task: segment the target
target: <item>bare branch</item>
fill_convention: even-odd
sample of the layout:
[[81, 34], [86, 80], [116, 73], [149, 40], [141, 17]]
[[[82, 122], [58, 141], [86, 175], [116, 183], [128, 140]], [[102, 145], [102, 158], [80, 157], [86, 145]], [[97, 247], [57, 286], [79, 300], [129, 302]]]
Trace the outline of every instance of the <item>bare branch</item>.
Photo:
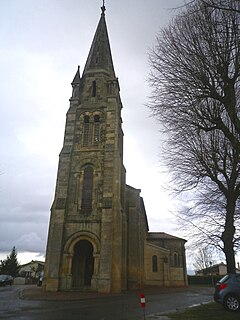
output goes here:
[[187, 3], [185, 11], [182, 11], [170, 25], [162, 30], [157, 37], [155, 46], [151, 51], [149, 55], [151, 70], [149, 81], [152, 89], [149, 106], [153, 114], [161, 123], [167, 136], [167, 144], [162, 157], [171, 172], [173, 191], [191, 193], [191, 199], [180, 215], [181, 224], [188, 226], [188, 230], [193, 231], [197, 241], [206, 241], [225, 252], [229, 272], [235, 272], [235, 262], [234, 251], [239, 249], [236, 239], [239, 239], [240, 218], [239, 207], [240, 201], [240, 91], [240, 1], [211, 0], [199, 1]]

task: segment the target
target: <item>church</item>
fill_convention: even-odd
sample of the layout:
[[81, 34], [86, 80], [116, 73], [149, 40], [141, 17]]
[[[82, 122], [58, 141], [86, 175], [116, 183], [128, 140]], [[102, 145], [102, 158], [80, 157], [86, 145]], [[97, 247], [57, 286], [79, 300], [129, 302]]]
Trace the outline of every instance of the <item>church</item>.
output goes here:
[[186, 240], [161, 232], [149, 232], [148, 222], [141, 190], [126, 184], [126, 170], [123, 163], [123, 137], [121, 111], [122, 107], [119, 83], [114, 70], [105, 16], [105, 5], [101, 9], [101, 14], [82, 75], [79, 66], [72, 82], [72, 95], [70, 99], [70, 106], [67, 112], [63, 146], [59, 156], [59, 161], [55, 193], [50, 218], [43, 286], [45, 290], [50, 291], [86, 290], [105, 293], [117, 293], [127, 290], [134, 290], [149, 286], [187, 286], [185, 247]]

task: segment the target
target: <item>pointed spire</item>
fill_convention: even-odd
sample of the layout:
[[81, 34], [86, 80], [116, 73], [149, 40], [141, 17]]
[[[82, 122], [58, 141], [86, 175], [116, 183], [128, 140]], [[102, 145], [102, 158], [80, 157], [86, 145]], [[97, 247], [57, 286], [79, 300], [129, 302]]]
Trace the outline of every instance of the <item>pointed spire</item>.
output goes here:
[[80, 82], [80, 66], [78, 66], [78, 68], [74, 78], [72, 82], [72, 85], [79, 84]]
[[107, 71], [113, 78], [115, 75], [112, 58], [110, 45], [108, 35], [106, 22], [105, 17], [105, 6], [103, 0], [103, 5], [101, 8], [102, 12], [95, 34], [90, 50], [85, 67], [83, 73], [83, 77], [89, 70], [93, 71], [102, 70]]
[[80, 82], [81, 81], [80, 76], [80, 66], [78, 66], [78, 68], [74, 78], [71, 84], [72, 86], [72, 96], [70, 100], [70, 101], [77, 100], [78, 100], [79, 96], [79, 92]]

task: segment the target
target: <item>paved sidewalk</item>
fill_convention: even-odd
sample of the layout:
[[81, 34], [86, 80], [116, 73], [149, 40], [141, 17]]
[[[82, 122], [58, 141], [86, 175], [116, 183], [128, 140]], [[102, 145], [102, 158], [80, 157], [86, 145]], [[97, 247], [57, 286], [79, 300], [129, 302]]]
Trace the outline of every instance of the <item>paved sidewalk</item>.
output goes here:
[[[147, 287], [141, 290], [135, 291], [127, 291], [122, 293], [116, 294], [109, 293], [107, 294], [89, 291], [84, 292], [80, 291], [65, 291], [49, 292], [45, 291], [42, 287], [39, 287], [35, 285], [23, 285], [23, 288], [20, 287], [19, 294], [21, 299], [34, 300], [62, 301], [71, 300], [79, 300], [94, 299], [104, 297], [110, 297], [124, 295], [140, 294], [143, 291], [145, 295], [151, 294], [151, 295], [163, 293], [180, 292], [188, 291], [195, 287], [178, 287], [174, 288], [160, 287]], [[198, 285], [197, 289], [201, 288]]]
[[[136, 294], [136, 292], [129, 292], [118, 294], [105, 294], [94, 292], [81, 292], [77, 291], [59, 292], [46, 292], [42, 287], [38, 287], [35, 285], [28, 285], [19, 289], [19, 295], [21, 299], [31, 300], [35, 300], [42, 301], [40, 300], [49, 301], [72, 301], [92, 299], [100, 298], [105, 297], [110, 297], [122, 295], [127, 294]], [[168, 317], [161, 314], [154, 314], [150, 315], [146, 315], [146, 320], [168, 320]], [[150, 294], [159, 293], [160, 289], [163, 292], [170, 291], [172, 288], [150, 289], [143, 290], [147, 294], [152, 293]], [[178, 290], [182, 291], [186, 288], [175, 288], [174, 291]]]
[[39, 287], [35, 285], [28, 285], [19, 290], [19, 295], [21, 299], [32, 300], [36, 300], [57, 301], [67, 301], [94, 299], [101, 297], [105, 297], [109, 296], [109, 294], [105, 294], [94, 292], [89, 292], [69, 291], [47, 292], [41, 287]]
[[[19, 297], [26, 300], [51, 301], [70, 301], [85, 300], [112, 297], [117, 297], [135, 295], [139, 295], [140, 291], [127, 291], [122, 293], [116, 294], [106, 294], [95, 292], [86, 292], [72, 291], [50, 292], [46, 292], [42, 287], [38, 287], [35, 285], [27, 285], [19, 288]], [[173, 293], [180, 292], [178, 293], [187, 292], [186, 293], [202, 290], [207, 293], [211, 293], [214, 289], [210, 287], [190, 286], [189, 287], [175, 288], [154, 288], [156, 287], [148, 288], [144, 288], [141, 292], [144, 292], [145, 295], [158, 295], [162, 293]], [[147, 320], [165, 320], [170, 319], [161, 312], [145, 316]]]

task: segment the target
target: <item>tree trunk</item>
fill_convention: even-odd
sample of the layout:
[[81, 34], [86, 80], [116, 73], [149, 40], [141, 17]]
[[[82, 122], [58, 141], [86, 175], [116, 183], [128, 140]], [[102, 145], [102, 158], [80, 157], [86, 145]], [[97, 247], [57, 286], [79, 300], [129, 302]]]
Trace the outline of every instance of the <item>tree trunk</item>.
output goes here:
[[221, 237], [222, 240], [224, 245], [223, 251], [224, 251], [226, 257], [227, 269], [227, 273], [236, 273], [235, 257], [234, 246], [233, 242], [235, 231], [234, 221], [234, 217], [236, 202], [234, 198], [233, 200], [233, 196], [231, 196], [227, 198], [226, 214], [225, 227]]

